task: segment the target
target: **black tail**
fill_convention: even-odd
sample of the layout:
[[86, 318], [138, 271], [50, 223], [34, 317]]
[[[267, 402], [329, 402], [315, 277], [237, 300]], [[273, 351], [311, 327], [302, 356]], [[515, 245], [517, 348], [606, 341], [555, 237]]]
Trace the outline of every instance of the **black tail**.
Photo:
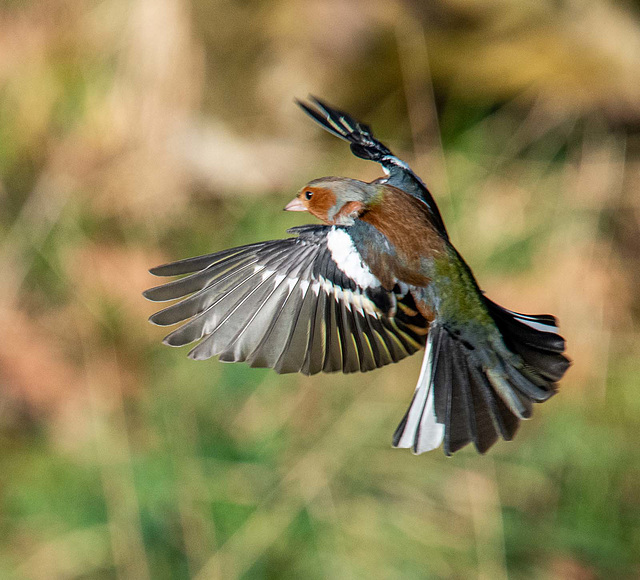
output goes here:
[[556, 391], [556, 385], [571, 363], [564, 355], [565, 341], [557, 332], [555, 317], [547, 315], [524, 315], [507, 310], [483, 297], [488, 311], [502, 336], [502, 341], [482, 340], [468, 337], [446, 324], [434, 322], [430, 330], [421, 375], [410, 407], [395, 433], [393, 443], [397, 447], [410, 447], [417, 454], [439, 446], [444, 439], [444, 453], [450, 455], [472, 441], [480, 453], [486, 452], [500, 436], [506, 440], [511, 440], [518, 428], [520, 419], [528, 419], [532, 413], [532, 403], [546, 402]]
[[552, 390], [551, 395], [555, 392], [555, 384], [562, 378], [570, 365], [570, 361], [563, 354], [565, 350], [565, 340], [558, 333], [557, 321], [553, 315], [529, 315], [517, 313], [504, 308], [483, 296], [486, 306], [502, 335], [507, 348], [521, 356], [527, 367], [547, 382]]

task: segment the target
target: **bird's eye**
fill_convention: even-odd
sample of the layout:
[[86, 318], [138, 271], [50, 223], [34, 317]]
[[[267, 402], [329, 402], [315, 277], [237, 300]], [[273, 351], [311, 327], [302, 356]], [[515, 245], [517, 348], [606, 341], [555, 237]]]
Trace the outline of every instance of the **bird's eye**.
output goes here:
[[313, 192], [309, 190], [308, 190], [304, 192], [304, 197], [305, 195], [306, 200], [310, 200], [313, 196]]

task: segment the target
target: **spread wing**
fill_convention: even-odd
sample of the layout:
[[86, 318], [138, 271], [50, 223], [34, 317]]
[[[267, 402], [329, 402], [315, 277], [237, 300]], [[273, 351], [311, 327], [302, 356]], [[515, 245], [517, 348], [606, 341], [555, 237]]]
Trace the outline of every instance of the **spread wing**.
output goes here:
[[336, 136], [350, 143], [350, 148], [354, 155], [361, 158], [375, 161], [381, 164], [388, 176], [384, 182], [403, 190], [424, 202], [429, 209], [433, 222], [443, 237], [448, 240], [448, 235], [438, 208], [431, 194], [423, 182], [410, 168], [407, 164], [394, 155], [385, 145], [375, 138], [369, 126], [359, 122], [346, 113], [331, 107], [317, 98], [310, 96], [310, 103], [295, 101], [303, 110], [326, 130]]
[[[252, 244], [153, 268], [150, 273], [160, 276], [189, 275], [145, 291], [145, 297], [153, 301], [181, 300], [151, 316], [150, 321], [161, 326], [184, 323], [164, 338], [164, 343], [173, 346], [180, 346], [200, 340], [188, 355], [195, 359], [206, 359], [217, 355], [223, 361], [245, 361], [255, 367], [270, 367], [281, 373], [298, 372], [309, 374], [338, 371], [348, 372], [367, 371], [401, 360], [424, 346], [429, 323], [418, 314], [410, 294], [385, 291], [357, 256], [345, 255], [335, 244], [344, 241], [345, 228], [322, 226], [304, 226], [288, 230], [297, 237]], [[355, 276], [345, 274], [335, 260], [348, 264]]]

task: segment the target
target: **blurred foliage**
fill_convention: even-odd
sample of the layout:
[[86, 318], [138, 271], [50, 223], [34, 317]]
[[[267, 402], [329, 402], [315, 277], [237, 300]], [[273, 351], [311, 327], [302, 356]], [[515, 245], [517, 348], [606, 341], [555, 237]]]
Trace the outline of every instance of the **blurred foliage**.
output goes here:
[[[640, 22], [636, 5], [602, 0], [527, 3], [513, 0], [440, 0], [433, 2], [162, 0], [45, 0], [2, 3], [0, 16], [0, 313], [4, 335], [0, 345], [0, 578], [634, 578], [640, 576], [640, 399], [637, 394], [640, 350], [640, 139]], [[273, 237], [310, 218], [280, 211], [303, 182], [330, 173], [373, 179], [380, 169], [350, 156], [345, 145], [311, 125], [291, 101], [315, 93], [366, 121], [424, 177], [438, 200], [454, 241], [491, 297], [517, 311], [557, 313], [574, 363], [557, 397], [537, 410], [513, 443], [500, 443], [484, 458], [467, 449], [448, 460], [438, 451], [418, 457], [390, 448], [390, 436], [408, 404], [420, 362], [417, 358], [366, 376], [282, 376], [240, 365], [194, 362], [160, 344], [162, 332], [145, 323], [154, 308], [139, 293], [155, 283], [146, 269], [161, 262]]]

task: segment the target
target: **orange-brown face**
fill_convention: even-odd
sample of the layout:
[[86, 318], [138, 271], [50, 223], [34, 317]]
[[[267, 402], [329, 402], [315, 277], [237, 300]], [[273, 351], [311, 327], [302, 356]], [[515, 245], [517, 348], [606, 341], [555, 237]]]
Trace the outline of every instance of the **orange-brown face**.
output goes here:
[[326, 223], [330, 223], [328, 216], [330, 210], [336, 203], [336, 197], [334, 193], [330, 188], [318, 186], [308, 185], [300, 190], [296, 197], [284, 209], [288, 211], [307, 211], [319, 219]]

